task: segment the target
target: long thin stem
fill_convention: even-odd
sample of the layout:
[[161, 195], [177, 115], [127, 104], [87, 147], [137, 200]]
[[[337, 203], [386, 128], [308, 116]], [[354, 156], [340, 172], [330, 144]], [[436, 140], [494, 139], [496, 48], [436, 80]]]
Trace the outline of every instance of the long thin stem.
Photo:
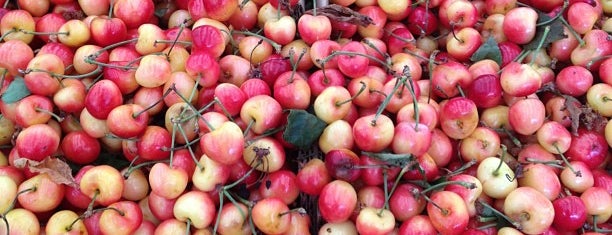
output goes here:
[[531, 53], [533, 56], [532, 60], [531, 58], [530, 66], [532, 66], [535, 62], [537, 58], [539, 52], [543, 45], [543, 44], [547, 37], [550, 31], [551, 26], [546, 26], [543, 33], [543, 37], [542, 38], [538, 44], [537, 48], [533, 51]]
[[356, 98], [358, 96], [366, 90], [367, 85], [362, 81], [359, 82], [363, 85], [362, 86], [358, 92], [350, 98], [346, 100], [342, 101], [339, 101], [335, 103], [335, 106], [340, 107], [338, 106], [342, 106], [342, 105], [350, 102]]
[[572, 166], [565, 156], [564, 155], [560, 150], [556, 143], [554, 143], [553, 146], [556, 150], [557, 152], [561, 157], [563, 161], [570, 170], [574, 173], [576, 177], [581, 177], [582, 175], [580, 171], [576, 171]]
[[447, 181], [440, 183], [427, 188], [422, 191], [421, 190], [421, 194], [424, 194], [431, 191], [450, 185], [452, 185], [456, 184], [464, 187], [468, 189], [472, 189], [476, 188], [476, 185], [474, 183], [461, 181]]

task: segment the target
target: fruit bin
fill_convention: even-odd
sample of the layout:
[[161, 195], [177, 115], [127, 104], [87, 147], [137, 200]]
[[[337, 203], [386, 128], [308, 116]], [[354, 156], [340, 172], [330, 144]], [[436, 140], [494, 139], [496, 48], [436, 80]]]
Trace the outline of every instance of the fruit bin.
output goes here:
[[509, 234], [610, 234], [612, 227], [612, 0], [0, 0], [0, 234], [429, 234], [478, 235]]

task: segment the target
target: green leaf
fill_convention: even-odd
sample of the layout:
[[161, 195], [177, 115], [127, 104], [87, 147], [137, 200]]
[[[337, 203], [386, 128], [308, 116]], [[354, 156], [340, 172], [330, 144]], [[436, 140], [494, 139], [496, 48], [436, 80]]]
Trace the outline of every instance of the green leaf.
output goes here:
[[470, 60], [473, 62], [479, 61], [485, 59], [489, 59], [493, 60], [501, 66], [502, 62], [502, 56], [501, 51], [498, 45], [498, 44], [493, 37], [489, 37], [485, 43], [483, 43], [471, 57]]
[[[536, 34], [534, 37], [534, 39], [524, 46], [524, 50], [536, 50], [541, 41], [542, 43], [541, 48], [546, 48], [553, 42], [567, 37], [564, 32], [563, 24], [559, 18], [555, 18], [554, 20], [546, 14], [542, 12], [538, 12], [538, 18], [537, 25], [538, 23]], [[546, 27], [551, 27], [547, 36], [544, 32]]]
[[29, 90], [26, 86], [23, 78], [19, 77], [16, 77], [9, 85], [6, 91], [3, 93], [1, 98], [4, 103], [9, 104], [14, 103], [26, 97], [32, 93]]
[[285, 130], [283, 134], [283, 139], [288, 142], [292, 144], [300, 149], [305, 149], [309, 148], [316, 141], [317, 141], [327, 124], [323, 121], [318, 118], [314, 115], [302, 110], [293, 109], [289, 111], [288, 122]]
[[413, 154], [403, 154], [385, 153], [381, 153], [363, 152], [364, 155], [378, 159], [392, 166], [402, 167], [402, 168], [416, 162], [417, 161]]

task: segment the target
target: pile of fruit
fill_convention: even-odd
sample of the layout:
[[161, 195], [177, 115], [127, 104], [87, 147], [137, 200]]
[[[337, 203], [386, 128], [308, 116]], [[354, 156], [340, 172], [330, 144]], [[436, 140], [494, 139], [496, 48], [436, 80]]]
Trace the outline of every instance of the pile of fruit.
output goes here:
[[0, 234], [367, 234], [451, 234], [474, 235], [515, 234], [610, 234], [612, 227], [612, 0], [113, 0], [0, 0]]

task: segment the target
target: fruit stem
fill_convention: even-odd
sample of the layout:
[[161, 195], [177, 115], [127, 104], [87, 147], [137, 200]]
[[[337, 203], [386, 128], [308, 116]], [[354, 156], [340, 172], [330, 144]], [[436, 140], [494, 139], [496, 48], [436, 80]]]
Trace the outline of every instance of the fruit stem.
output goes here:
[[[213, 100], [220, 107], [224, 114], [229, 120], [233, 122], [234, 121], [232, 116], [223, 104], [220, 99], [216, 96], [215, 96]], [[194, 92], [198, 89], [193, 89], [192, 92]], [[192, 99], [190, 96], [190, 100]]]
[[[6, 36], [11, 34], [12, 33], [16, 32], [18, 30], [14, 29], [10, 29], [12, 30], [9, 30], [2, 35], [0, 37], [0, 41], [4, 41], [3, 40]], [[8, 0], [7, 3], [9, 2]]]
[[[520, 63], [533, 51], [529, 50], [524, 50], [512, 61]], [[498, 74], [502, 74], [500, 73], [503, 72], [503, 68], [498, 71]]]
[[295, 77], [295, 74], [297, 71], [299, 61], [301, 61], [304, 56], [307, 52], [307, 50], [308, 49], [304, 48], [298, 57], [297, 61], [293, 59], [294, 51], [292, 48], [289, 52], [289, 59], [292, 67], [292, 71], [291, 76], [288, 82], [288, 83], [292, 83]]
[[602, 56], [595, 58], [591, 60], [586, 64], [586, 68], [589, 70], [591, 70], [591, 68], [593, 65], [593, 64], [597, 62], [608, 58], [612, 58], [612, 55], [605, 55], [607, 56]]
[[461, 84], [456, 84], [456, 87], [460, 94], [460, 96], [465, 98], [465, 94], [461, 86], [459, 85]]
[[112, 18], [114, 7], [114, 2], [115, 1], [111, 0], [109, 1], [109, 5], [108, 18]]
[[266, 37], [249, 31], [242, 31], [230, 30], [230, 35], [234, 34], [235, 33], [242, 34], [248, 36], [253, 36], [261, 39], [267, 42], [273, 46], [277, 54], [280, 54], [282, 47], [281, 45]]
[[[179, 123], [172, 117], [171, 116], [170, 120], [172, 123], [171, 143], [170, 149], [169, 160], [169, 168], [172, 169], [173, 167], [174, 151], [175, 153], [176, 130], [179, 125]], [[189, 140], [186, 140], [186, 142], [189, 142]]]
[[313, 3], [313, 16], [317, 16], [317, 6], [319, 2], [319, 0], [314, 0]]
[[55, 119], [59, 122], [62, 122], [64, 118], [48, 110], [36, 107], [35, 110], [35, 111], [48, 114], [49, 115]]
[[188, 235], [190, 234], [191, 220], [190, 218], [187, 218], [186, 223], [186, 230], [185, 234]]
[[153, 42], [155, 43], [170, 43], [174, 44], [179, 43], [187, 45], [192, 45], [192, 42], [188, 41], [178, 40], [166, 40], [158, 39]]
[[350, 102], [356, 98], [358, 96], [366, 90], [367, 85], [362, 81], [359, 82], [363, 85], [362, 86], [358, 92], [350, 98], [344, 101], [334, 103], [336, 107], [342, 106], [342, 105]]
[[568, 0], [564, 0], [563, 2], [563, 6], [562, 7], [556, 15], [550, 19], [546, 21], [536, 24], [536, 28], [537, 27], [548, 24], [554, 21], [558, 18], [562, 16], [564, 12], [569, 5], [569, 1]]
[[[240, 204], [233, 198], [235, 197], [231, 195], [229, 191], [223, 191], [223, 193], [230, 201], [230, 202], [236, 206], [243, 219], [245, 219], [247, 218], [247, 214], [239, 207]], [[243, 200], [245, 199], [243, 199], [238, 196], [239, 199]]]
[[556, 160], [544, 161], [536, 159], [530, 158], [526, 158], [526, 161], [529, 163], [542, 164], [553, 167], [563, 169], [564, 167], [560, 165], [564, 163], [563, 162], [562, 160]]
[[4, 218], [7, 213], [12, 210], [15, 206], [17, 201], [17, 197], [22, 194], [26, 193], [30, 191], [36, 191], [36, 186], [32, 186], [34, 187], [28, 188], [18, 192], [15, 197], [11, 202], [11, 203], [4, 212], [0, 214], [0, 217], [2, 217]]
[[120, 42], [115, 43], [102, 48], [100, 50], [93, 54], [92, 55], [94, 59], [101, 55], [104, 52], [117, 47], [134, 42], [138, 42], [138, 38], [134, 38]]
[[245, 141], [247, 145], [249, 145], [253, 142], [260, 139], [271, 136], [284, 129], [285, 129], [286, 126], [284, 125], [273, 129], [269, 129], [267, 130], [263, 133]]
[[555, 148], [557, 152], [561, 157], [563, 161], [570, 170], [574, 173], [576, 177], [582, 177], [582, 175], [580, 171], [576, 171], [572, 166], [568, 160], [560, 150], [556, 143], [553, 143], [553, 147]]
[[384, 211], [385, 209], [389, 209], [389, 200], [390, 196], [388, 188], [388, 172], [386, 168], [383, 168], [383, 187], [384, 191], [385, 201], [383, 208], [378, 212], [378, 216], [380, 217]]
[[597, 222], [598, 216], [596, 215], [592, 215], [593, 225], [592, 225], [594, 233], [608, 234], [612, 233], [612, 230], [610, 229], [600, 229]]
[[478, 216], [478, 222], [484, 222], [484, 223], [488, 222], [492, 222], [496, 220], [498, 218], [493, 216], [489, 217]]
[[450, 30], [453, 36], [453, 38], [462, 44], [464, 43], [464, 40], [461, 39], [456, 36], [455, 29], [455, 24], [453, 23], [451, 23], [451, 28]]
[[464, 187], [468, 189], [472, 189], [476, 188], [476, 185], [474, 183], [462, 181], [445, 181], [440, 183], [429, 187], [420, 192], [422, 194], [444, 187], [448, 185], [452, 185], [457, 184]]
[[214, 226], [213, 227], [213, 233], [211, 234], [217, 234], [217, 232], [221, 217], [221, 214], [224, 204], [223, 190], [221, 190], [218, 192], [219, 200], [219, 209], [218, 209], [216, 217]]
[[562, 17], [559, 18], [563, 25], [567, 27], [571, 34], [578, 40], [579, 44], [581, 47], [585, 45], [585, 41], [579, 36], [581, 35], [577, 33], [566, 20]]
[[431, 200], [427, 195], [421, 193], [421, 196], [429, 203], [435, 207], [440, 210], [443, 215], [448, 215], [450, 212], [446, 209], [441, 207], [436, 203]]
[[335, 51], [323, 59], [317, 59], [316, 62], [320, 64], [321, 64], [322, 68], [320, 69], [324, 69], [324, 64], [330, 60], [334, 57], [339, 55], [358, 56], [362, 56], [374, 61], [384, 66], [387, 71], [392, 71], [392, 67], [387, 63], [373, 56], [366, 54], [358, 53], [350, 51]]
[[396, 34], [391, 31], [390, 31], [387, 29], [383, 30], [390, 35], [388, 36], [391, 36], [405, 43], [414, 43], [417, 41], [413, 38], [414, 39], [407, 39]]
[[502, 127], [500, 130], [506, 134], [511, 140], [513, 144], [520, 148], [522, 148], [522, 144], [518, 138], [517, 138], [507, 129]]
[[409, 90], [412, 97], [413, 103], [414, 114], [415, 124], [415, 131], [419, 132], [418, 128], [418, 124], [420, 123], [419, 106], [418, 103], [418, 99], [416, 96], [415, 90], [414, 87], [414, 82], [411, 77], [412, 76], [408, 76], [409, 85], [404, 82], [404, 85], [410, 89], [407, 90]]
[[[183, 32], [186, 25], [188, 21], [188, 18], [181, 23], [179, 27], [179, 31], [176, 36], [174, 40], [172, 40], [172, 43], [169, 50], [168, 51], [167, 55], [166, 55], [168, 60], [170, 60], [169, 57], [172, 51], [176, 44], [176, 43], [180, 42], [178, 40], [180, 36]], [[156, 43], [159, 41], [157, 40], [154, 42]], [[186, 42], [190, 44], [191, 46], [191, 42]]]
[[66, 78], [79, 79], [86, 78], [91, 76], [98, 75], [101, 71], [102, 73], [102, 67], [100, 66], [99, 65], [96, 69], [91, 72], [85, 74], [73, 75], [62, 75], [56, 74], [54, 75], [62, 78]]
[[474, 159], [471, 159], [471, 160], [463, 165], [459, 168], [454, 171], [447, 174], [446, 177], [447, 177], [456, 176], [454, 175], [462, 174], [463, 172], [471, 167], [477, 163], [478, 162]]
[[477, 200], [478, 204], [479, 203], [486, 208], [490, 210], [497, 215], [506, 220], [516, 228], [519, 230], [521, 230], [522, 229], [520, 223], [516, 222], [509, 217], [503, 213], [499, 211], [485, 202], [481, 200]]
[[398, 186], [401, 179], [406, 172], [408, 172], [409, 167], [407, 166], [405, 167], [403, 167], [397, 176], [391, 189], [387, 195], [386, 194], [385, 202], [387, 206], [388, 204], [388, 202]]
[[307, 214], [307, 212], [304, 208], [300, 207], [298, 208], [290, 209], [290, 210], [283, 212], [279, 213], [279, 217], [296, 212], [303, 215], [306, 214]]
[[531, 51], [531, 54], [534, 55], [534, 59], [533, 57], [530, 62], [530, 66], [532, 66], [535, 62], [537, 59], [538, 54], [543, 45], [543, 44], [547, 37], [550, 31], [551, 25], [550, 27], [549, 25], [545, 27], [544, 30], [542, 38], [538, 44], [537, 48], [535, 50]]
[[[255, 165], [255, 166], [250, 168], [242, 177], [228, 185], [223, 186], [221, 190], [222, 191], [226, 191], [231, 189], [238, 185], [247, 179], [255, 170], [255, 168], [259, 165]], [[261, 163], [256, 163], [259, 164]]]
[[281, 11], [282, 3], [280, 2], [283, 2], [279, 0], [277, 4], [277, 20], [281, 18]]
[[131, 174], [134, 171], [143, 167], [150, 166], [159, 163], [171, 163], [171, 161], [167, 160], [148, 161], [143, 163], [141, 163], [135, 166], [133, 166], [133, 164], [136, 159], [134, 159], [130, 164], [130, 166], [128, 166], [128, 170], [123, 174], [124, 179], [127, 179]]
[[[133, 62], [128, 63], [126, 66], [123, 66], [111, 64], [100, 62], [94, 59], [92, 59], [93, 55], [91, 55], [83, 60], [85, 61], [85, 62], [90, 64], [94, 64], [100, 66], [112, 68], [125, 70], [125, 71], [138, 69], [135, 67], [130, 66]], [[141, 57], [137, 58], [139, 59], [143, 58]]]
[[26, 30], [20, 29], [17, 31], [26, 34], [41, 36], [50, 35], [67, 35], [70, 33], [66, 32], [39, 32]]
[[252, 127], [255, 122], [255, 120], [253, 119], [251, 119], [248, 124], [244, 131], [243, 136], [244, 137], [246, 137], [250, 131]]
[[[8, 1], [8, 0], [4, 3], [3, 8], [5, 8], [5, 10], [8, 6], [8, 4], [12, 1]], [[7, 225], [8, 227], [8, 224]]]
[[[191, 145], [188, 145], [187, 148], [191, 156], [199, 170], [202, 171], [204, 168], [204, 166], [198, 161], [196, 159], [195, 153], [192, 148]], [[183, 128], [182, 129], [182, 125], [175, 124], [178, 128], [179, 132], [182, 135], [183, 139], [188, 141], [188, 138]]]
[[[438, 65], [443, 63], [444, 62], [436, 61], [435, 60], [435, 55], [437, 54], [437, 50], [435, 54], [434, 55], [433, 51], [429, 58], [425, 57], [414, 52], [406, 48], [405, 48], [401, 51], [403, 52], [411, 55], [415, 57], [424, 61], [428, 61], [429, 64]], [[433, 66], [429, 68], [429, 72], [433, 70]]]
[[[164, 98], [170, 94], [173, 90], [172, 89], [168, 89], [162, 96], [162, 97], [152, 104], [136, 113], [132, 114], [132, 117], [135, 118], [136, 118], [143, 113], [146, 112], [151, 109], [157, 105], [161, 102], [162, 102]], [[171, 88], [175, 86], [175, 84], [173, 84], [172, 83]]]
[[[6, 226], [6, 231], [7, 231], [6, 235], [10, 235], [11, 234], [10, 231], [10, 226], [8, 220], [5, 216], [1, 215], [0, 214], [0, 219], [1, 217], [4, 222]], [[9, 2], [11, 1], [7, 1], [5, 4], [5, 5]]]
[[406, 81], [410, 76], [409, 68], [408, 66], [404, 66], [403, 72], [400, 78], [396, 78], [396, 82], [392, 90], [391, 91], [385, 98], [379, 107], [372, 121], [371, 120], [371, 125], [375, 127], [377, 120], [382, 113], [390, 102], [391, 98], [393, 98], [393, 97], [397, 91]]
[[499, 145], [501, 146], [502, 151], [499, 159], [500, 161], [497, 167], [492, 174], [495, 176], [499, 176], [499, 172], [501, 168], [504, 163], [504, 159], [507, 151], [507, 147], [503, 144]]
[[489, 223], [491, 224], [487, 224], [477, 227], [478, 230], [484, 230], [490, 228], [497, 227], [497, 223]]
[[374, 50], [379, 54], [384, 57], [388, 59], [389, 57], [389, 55], [388, 54], [383, 52], [371, 42], [366, 38], [367, 39], [363, 39], [362, 42], [367, 45]]

